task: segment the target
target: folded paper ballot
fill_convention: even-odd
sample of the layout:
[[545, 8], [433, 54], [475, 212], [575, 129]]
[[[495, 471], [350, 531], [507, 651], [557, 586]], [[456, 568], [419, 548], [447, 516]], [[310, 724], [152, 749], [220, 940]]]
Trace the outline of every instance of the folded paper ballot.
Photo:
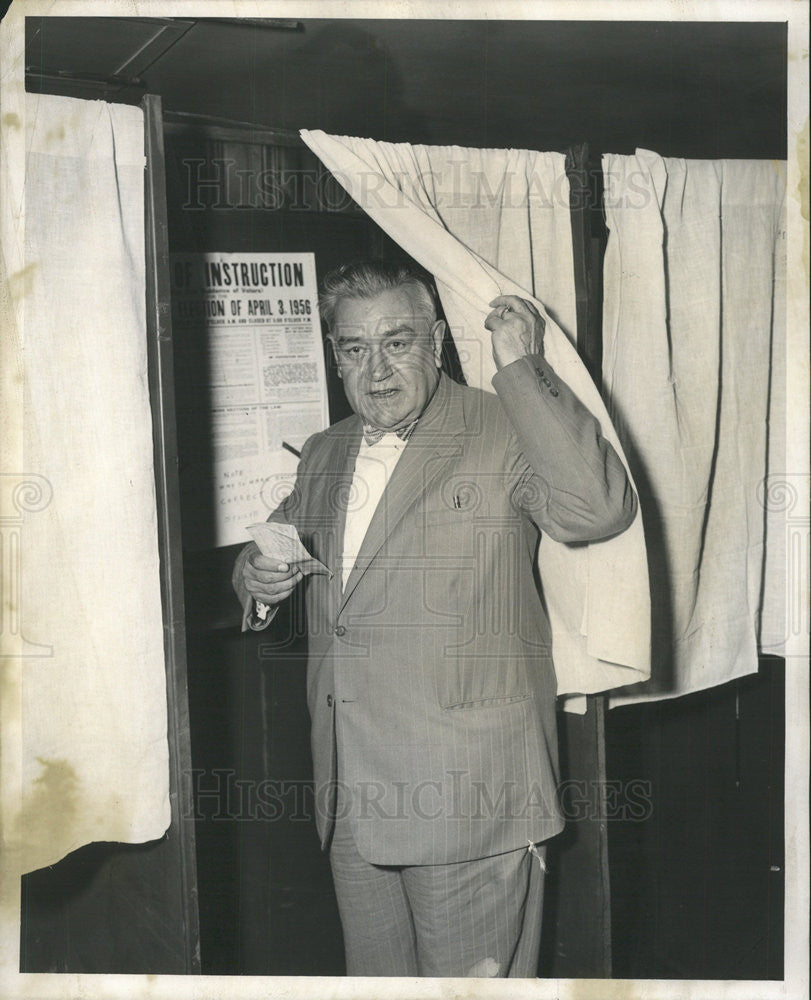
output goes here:
[[299, 568], [304, 575], [313, 574], [328, 575], [331, 579], [333, 574], [324, 564], [310, 554], [302, 543], [297, 531], [293, 525], [279, 522], [264, 522], [248, 526], [247, 530], [259, 547], [262, 555]]

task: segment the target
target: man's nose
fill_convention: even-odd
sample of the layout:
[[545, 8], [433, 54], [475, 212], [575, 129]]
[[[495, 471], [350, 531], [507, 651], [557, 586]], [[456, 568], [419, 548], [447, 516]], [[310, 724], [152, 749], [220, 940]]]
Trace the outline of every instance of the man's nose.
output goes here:
[[391, 373], [391, 367], [389, 361], [382, 349], [379, 348], [371, 352], [369, 360], [369, 366], [368, 370], [370, 379], [374, 381], [381, 381], [388, 377]]

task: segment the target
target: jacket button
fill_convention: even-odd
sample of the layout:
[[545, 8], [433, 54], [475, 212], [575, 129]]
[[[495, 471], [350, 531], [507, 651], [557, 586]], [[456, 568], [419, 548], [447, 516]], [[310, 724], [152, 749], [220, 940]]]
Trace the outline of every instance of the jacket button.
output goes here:
[[338, 637], [345, 635], [346, 631], [345, 626], [339, 624], [335, 627], [334, 631], [335, 635], [340, 636]]
[[326, 700], [327, 705], [330, 709], [331, 708], [333, 704], [333, 696], [330, 694], [328, 694]]

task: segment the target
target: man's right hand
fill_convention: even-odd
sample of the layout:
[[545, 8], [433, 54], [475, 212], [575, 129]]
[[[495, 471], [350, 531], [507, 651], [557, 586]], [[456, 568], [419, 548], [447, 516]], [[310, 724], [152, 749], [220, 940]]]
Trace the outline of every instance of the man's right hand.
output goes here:
[[251, 554], [245, 562], [243, 568], [243, 581], [246, 589], [256, 601], [272, 606], [276, 605], [289, 596], [303, 577], [301, 570], [275, 559], [264, 556], [257, 551]]

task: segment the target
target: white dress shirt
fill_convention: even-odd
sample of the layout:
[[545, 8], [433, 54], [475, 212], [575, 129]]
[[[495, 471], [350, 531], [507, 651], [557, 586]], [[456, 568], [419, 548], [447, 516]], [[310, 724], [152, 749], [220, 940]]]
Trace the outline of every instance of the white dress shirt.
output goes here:
[[394, 433], [387, 433], [377, 442], [372, 444], [362, 441], [357, 455], [349, 497], [344, 534], [344, 544], [341, 562], [342, 584], [344, 589], [354, 565], [370, 523], [393, 471], [407, 442], [401, 439]]

